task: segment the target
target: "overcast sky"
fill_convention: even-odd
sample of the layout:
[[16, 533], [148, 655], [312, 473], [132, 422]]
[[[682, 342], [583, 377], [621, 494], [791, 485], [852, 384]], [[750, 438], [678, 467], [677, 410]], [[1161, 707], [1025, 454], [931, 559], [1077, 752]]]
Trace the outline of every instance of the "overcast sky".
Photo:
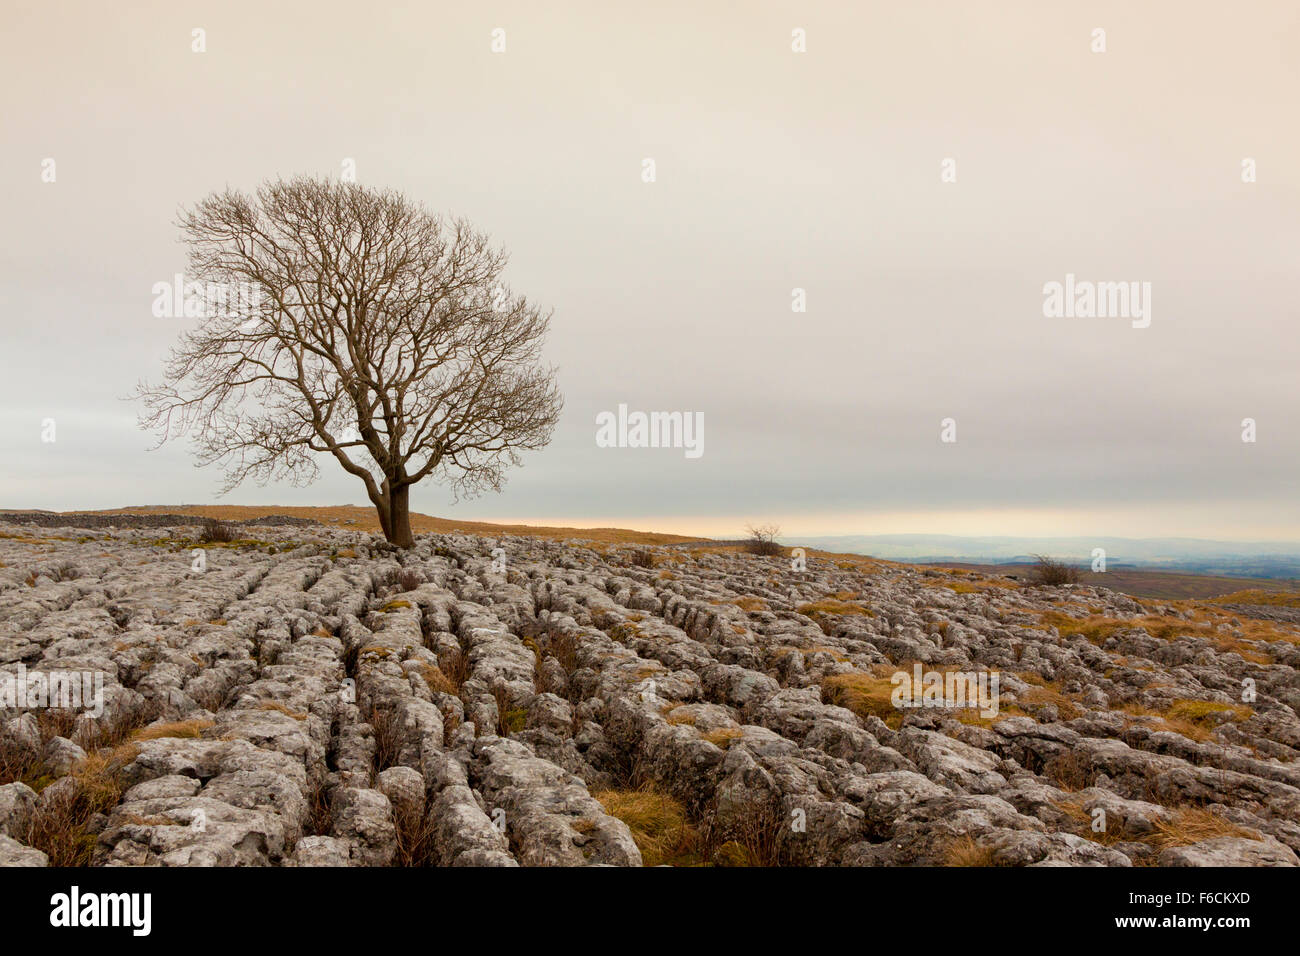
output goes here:
[[[757, 3], [223, 3], [10, 4], [0, 36], [0, 287], [4, 364], [0, 411], [0, 507], [89, 508], [216, 501], [220, 474], [195, 468], [184, 443], [153, 452], [128, 396], [140, 378], [158, 379], [165, 352], [187, 320], [153, 317], [151, 287], [185, 268], [175, 212], [213, 191], [301, 173], [337, 177], [350, 157], [360, 183], [397, 188], [436, 211], [464, 215], [510, 250], [512, 287], [555, 310], [548, 347], [567, 406], [551, 446], [529, 455], [501, 494], [457, 504], [434, 484], [413, 489], [412, 508], [439, 515], [731, 534], [750, 521], [777, 521], [790, 533], [1100, 534], [1300, 539], [1300, 303], [1300, 9], [1292, 2]], [[596, 415], [618, 407], [704, 413], [704, 451], [596, 447]], [[1150, 282], [1150, 319], [1044, 317], [1044, 285], [1073, 273], [1078, 280]], [[312, 488], [245, 486], [221, 500], [250, 504], [365, 504], [360, 482], [327, 465]], [[956, 420], [956, 442], [940, 441], [942, 419]], [[793, 288], [806, 289], [807, 312], [792, 312]], [[1242, 419], [1256, 420], [1257, 442], [1242, 442]], [[491, 52], [493, 29], [505, 30], [506, 52]], [[806, 53], [791, 50], [794, 29], [806, 30]], [[193, 29], [205, 30], [206, 52], [192, 53]], [[956, 182], [941, 181], [944, 159], [955, 159]], [[41, 441], [45, 418], [56, 420], [56, 441]], [[642, 181], [643, 159], [655, 160], [656, 182]], [[1257, 182], [1242, 182], [1245, 158], [1254, 159]], [[42, 182], [43, 160], [55, 159], [55, 182]]]

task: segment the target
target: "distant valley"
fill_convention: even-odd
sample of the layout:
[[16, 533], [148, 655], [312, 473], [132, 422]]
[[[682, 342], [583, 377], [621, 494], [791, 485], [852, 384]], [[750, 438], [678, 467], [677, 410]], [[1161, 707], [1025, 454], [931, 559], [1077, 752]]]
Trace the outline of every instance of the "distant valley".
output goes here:
[[801, 544], [829, 551], [866, 554], [881, 558], [906, 562], [983, 565], [1028, 565], [1036, 554], [1043, 554], [1089, 569], [1095, 548], [1105, 550], [1107, 574], [1162, 571], [1190, 574], [1283, 581], [1300, 578], [1300, 542], [1234, 542], [1192, 538], [1057, 537], [1053, 538], [1001, 537], [970, 537], [943, 535], [908, 534], [900, 535], [849, 535], [782, 539], [787, 544]]

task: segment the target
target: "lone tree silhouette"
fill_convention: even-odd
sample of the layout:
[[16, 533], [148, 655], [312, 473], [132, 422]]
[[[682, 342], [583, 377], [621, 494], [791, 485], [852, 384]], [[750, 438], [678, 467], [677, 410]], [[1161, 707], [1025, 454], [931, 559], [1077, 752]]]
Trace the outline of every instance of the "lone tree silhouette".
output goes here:
[[[328, 455], [363, 482], [388, 542], [410, 548], [409, 488], [432, 474], [466, 497], [501, 488], [507, 466], [520, 464], [518, 451], [547, 445], [562, 406], [552, 368], [537, 364], [550, 317], [500, 282], [507, 256], [463, 220], [444, 220], [393, 191], [301, 178], [266, 183], [251, 197], [232, 190], [210, 195], [178, 220], [189, 251], [187, 280], [208, 292], [199, 327], [182, 334], [166, 362], [163, 385], [140, 384], [137, 395], [146, 407], [139, 424], [159, 432], [159, 444], [188, 432], [195, 438], [198, 465], [221, 464], [226, 473], [223, 495], [249, 478], [308, 484], [318, 476], [317, 455]], [[240, 309], [212, 308], [213, 290], [243, 290]]]

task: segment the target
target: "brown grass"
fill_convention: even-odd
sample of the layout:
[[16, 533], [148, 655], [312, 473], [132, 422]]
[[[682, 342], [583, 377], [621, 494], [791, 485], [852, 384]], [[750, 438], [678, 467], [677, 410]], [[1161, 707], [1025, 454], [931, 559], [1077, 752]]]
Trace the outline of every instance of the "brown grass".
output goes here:
[[1213, 731], [1221, 723], [1246, 720], [1254, 714], [1251, 707], [1210, 701], [1180, 699], [1172, 702], [1164, 711], [1154, 710], [1133, 702], [1122, 705], [1118, 710], [1139, 717], [1152, 717], [1158, 719], [1158, 729], [1174, 732], [1193, 740], [1203, 742], [1214, 739]]
[[212, 727], [213, 720], [195, 720], [172, 722], [148, 726], [135, 731], [131, 735], [131, 739], [137, 741], [144, 741], [165, 738], [198, 738], [202, 736], [204, 731]]
[[1257, 589], [1249, 589], [1225, 594], [1211, 599], [1212, 603], [1221, 604], [1259, 605], [1300, 608], [1300, 593], [1293, 591], [1268, 591]]
[[750, 596], [746, 595], [724, 600], [717, 600], [710, 602], [713, 604], [730, 604], [735, 606], [748, 613], [752, 613], [764, 611], [768, 609], [767, 602], [763, 599], [756, 596]]
[[1120, 821], [1117, 825], [1107, 818], [1107, 827], [1099, 833], [1091, 828], [1092, 817], [1079, 803], [1067, 802], [1056, 805], [1076, 821], [1078, 835], [1107, 846], [1122, 842], [1141, 842], [1161, 849], [1190, 845], [1214, 838], [1231, 837], [1260, 841], [1264, 838], [1259, 832], [1233, 823], [1207, 809], [1195, 807], [1175, 808], [1170, 819], [1154, 821], [1155, 831], [1146, 833], [1134, 833]]
[[1062, 637], [1081, 636], [1098, 647], [1119, 631], [1128, 628], [1140, 628], [1158, 639], [1172, 641], [1186, 636], [1209, 640], [1221, 652], [1238, 654], [1248, 661], [1266, 665], [1273, 662], [1268, 653], [1249, 642], [1276, 642], [1300, 643], [1300, 633], [1281, 628], [1272, 622], [1257, 620], [1242, 621], [1233, 629], [1242, 633], [1241, 637], [1219, 630], [1218, 625], [1229, 622], [1232, 617], [1216, 608], [1199, 605], [1191, 605], [1182, 609], [1191, 612], [1191, 619], [1151, 614], [1125, 619], [1094, 615], [1079, 619], [1053, 610], [1041, 615], [1041, 627], [1055, 626]]
[[[1052, 704], [1056, 706], [1060, 719], [1066, 721], [1075, 719], [1083, 715], [1084, 710], [1079, 706], [1079, 702], [1065, 693], [1059, 682], [1046, 681], [1039, 673], [1030, 671], [1017, 674], [1020, 678], [1031, 685], [1029, 690], [1020, 698], [1027, 704]], [[1000, 709], [1009, 715], [1014, 711], [1024, 712], [1013, 705], [1003, 705]]]
[[861, 717], [876, 716], [893, 729], [900, 727], [904, 716], [903, 712], [894, 706], [891, 698], [896, 687], [889, 678], [858, 672], [828, 676], [822, 683], [823, 699], [829, 704], [844, 707]]
[[452, 693], [459, 694], [462, 687], [469, 677], [470, 669], [468, 655], [463, 649], [458, 647], [447, 653], [441, 663], [440, 669], [452, 686]]
[[374, 776], [395, 765], [400, 754], [401, 742], [401, 730], [397, 720], [391, 710], [376, 709], [371, 710], [366, 720], [373, 729], [375, 745], [373, 771]]
[[394, 807], [394, 819], [396, 834], [396, 851], [392, 863], [394, 867], [410, 868], [429, 867], [435, 865], [436, 855], [435, 838], [437, 822], [422, 800], [418, 806], [405, 804]]
[[670, 796], [650, 786], [634, 790], [608, 790], [593, 794], [607, 813], [625, 823], [631, 831], [646, 866], [670, 865], [675, 866], [698, 865], [699, 835], [691, 823], [683, 805]]
[[681, 705], [675, 705], [669, 704], [664, 709], [664, 713], [667, 723], [674, 726], [694, 726], [696, 719], [695, 715], [689, 712], [679, 713], [677, 712], [683, 709]]
[[259, 705], [259, 709], [263, 710], [280, 712], [298, 721], [302, 721], [307, 720], [310, 715], [306, 713], [295, 711], [280, 702], [272, 701], [266, 701]]
[[1043, 775], [1055, 780], [1063, 791], [1078, 791], [1090, 786], [1095, 775], [1090, 761], [1071, 749], [1047, 761], [1043, 768]]
[[702, 735], [702, 738], [710, 743], [723, 749], [728, 748], [732, 741], [743, 737], [743, 731], [738, 728], [719, 728]]
[[[495, 523], [445, 519], [412, 512], [410, 516], [412, 531], [416, 533], [465, 533], [492, 537], [503, 535], [526, 535], [560, 540], [575, 539], [607, 543], [667, 544], [698, 540], [698, 536], [690, 536], [616, 528], [585, 528]], [[274, 515], [285, 515], [318, 521], [328, 526], [377, 533], [381, 531], [375, 508], [352, 506], [336, 507], [201, 505], [197, 506], [141, 506], [80, 513], [107, 514], [164, 513], [238, 521]], [[343, 524], [351, 518], [356, 524]]]
[[1149, 841], [1162, 848], [1190, 845], [1214, 838], [1232, 837], [1263, 841], [1262, 835], [1256, 831], [1235, 824], [1203, 808], [1183, 808], [1175, 811], [1171, 821], [1156, 821], [1156, 833]]
[[977, 843], [969, 835], [955, 840], [945, 850], [945, 865], [953, 867], [989, 867], [997, 865], [994, 861], [994, 849]]
[[745, 806], [732, 808], [727, 814], [720, 813], [715, 805], [705, 814], [701, 834], [702, 855], [718, 866], [731, 867], [775, 867], [785, 863], [779, 837], [785, 824], [776, 800], [768, 798], [755, 798]]
[[324, 779], [316, 781], [307, 796], [308, 816], [304, 823], [303, 834], [310, 836], [329, 836], [332, 831], [332, 792], [325, 786]]
[[425, 663], [418, 668], [431, 693], [442, 693], [454, 695], [458, 694], [458, 688], [438, 666]]
[[873, 612], [860, 604], [828, 598], [815, 602], [802, 604], [796, 608], [798, 613], [813, 617], [820, 615], [858, 615], [874, 617]]
[[92, 860], [96, 838], [88, 828], [96, 815], [109, 813], [119, 803], [124, 787], [121, 770], [137, 755], [137, 749], [130, 744], [91, 753], [70, 775], [76, 786], [45, 794], [35, 809], [23, 842], [48, 854], [50, 867], [88, 866]]
[[497, 684], [493, 689], [493, 694], [497, 707], [497, 734], [501, 737], [507, 737], [524, 729], [528, 712], [524, 708], [511, 706], [505, 687]]
[[1172, 719], [1199, 722], [1218, 723], [1211, 718], [1220, 717], [1233, 721], [1240, 721], [1248, 719], [1254, 714], [1253, 709], [1247, 706], [1211, 701], [1187, 699], [1174, 700], [1166, 714]]

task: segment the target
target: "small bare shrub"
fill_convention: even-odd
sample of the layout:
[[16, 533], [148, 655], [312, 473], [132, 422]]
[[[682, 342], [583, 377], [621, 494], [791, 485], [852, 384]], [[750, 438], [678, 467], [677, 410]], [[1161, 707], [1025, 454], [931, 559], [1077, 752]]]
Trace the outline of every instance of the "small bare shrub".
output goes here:
[[746, 531], [749, 536], [745, 546], [748, 553], [763, 556], [775, 556], [783, 554], [784, 550], [777, 540], [780, 534], [780, 527], [774, 524], [766, 525], [748, 525]]
[[215, 518], [205, 518], [200, 527], [199, 541], [203, 543], [227, 543], [238, 540], [234, 529], [224, 522]]
[[399, 593], [409, 592], [414, 590], [426, 582], [424, 574], [416, 569], [403, 569], [393, 574], [392, 583], [397, 589]]
[[436, 859], [435, 836], [437, 825], [435, 817], [423, 805], [415, 806], [403, 803], [394, 806], [394, 819], [396, 834], [396, 851], [392, 864], [396, 867], [411, 868], [435, 866]]
[[733, 807], [725, 814], [719, 813], [716, 804], [705, 814], [702, 830], [702, 854], [719, 866], [760, 867], [782, 866], [786, 859], [779, 841], [784, 821], [777, 801], [770, 796], [766, 798], [753, 798], [744, 807]]
[[1034, 555], [1036, 565], [1030, 572], [1030, 582], [1037, 585], [1056, 586], [1079, 583], [1079, 574], [1077, 569], [1063, 562], [1044, 555]]

